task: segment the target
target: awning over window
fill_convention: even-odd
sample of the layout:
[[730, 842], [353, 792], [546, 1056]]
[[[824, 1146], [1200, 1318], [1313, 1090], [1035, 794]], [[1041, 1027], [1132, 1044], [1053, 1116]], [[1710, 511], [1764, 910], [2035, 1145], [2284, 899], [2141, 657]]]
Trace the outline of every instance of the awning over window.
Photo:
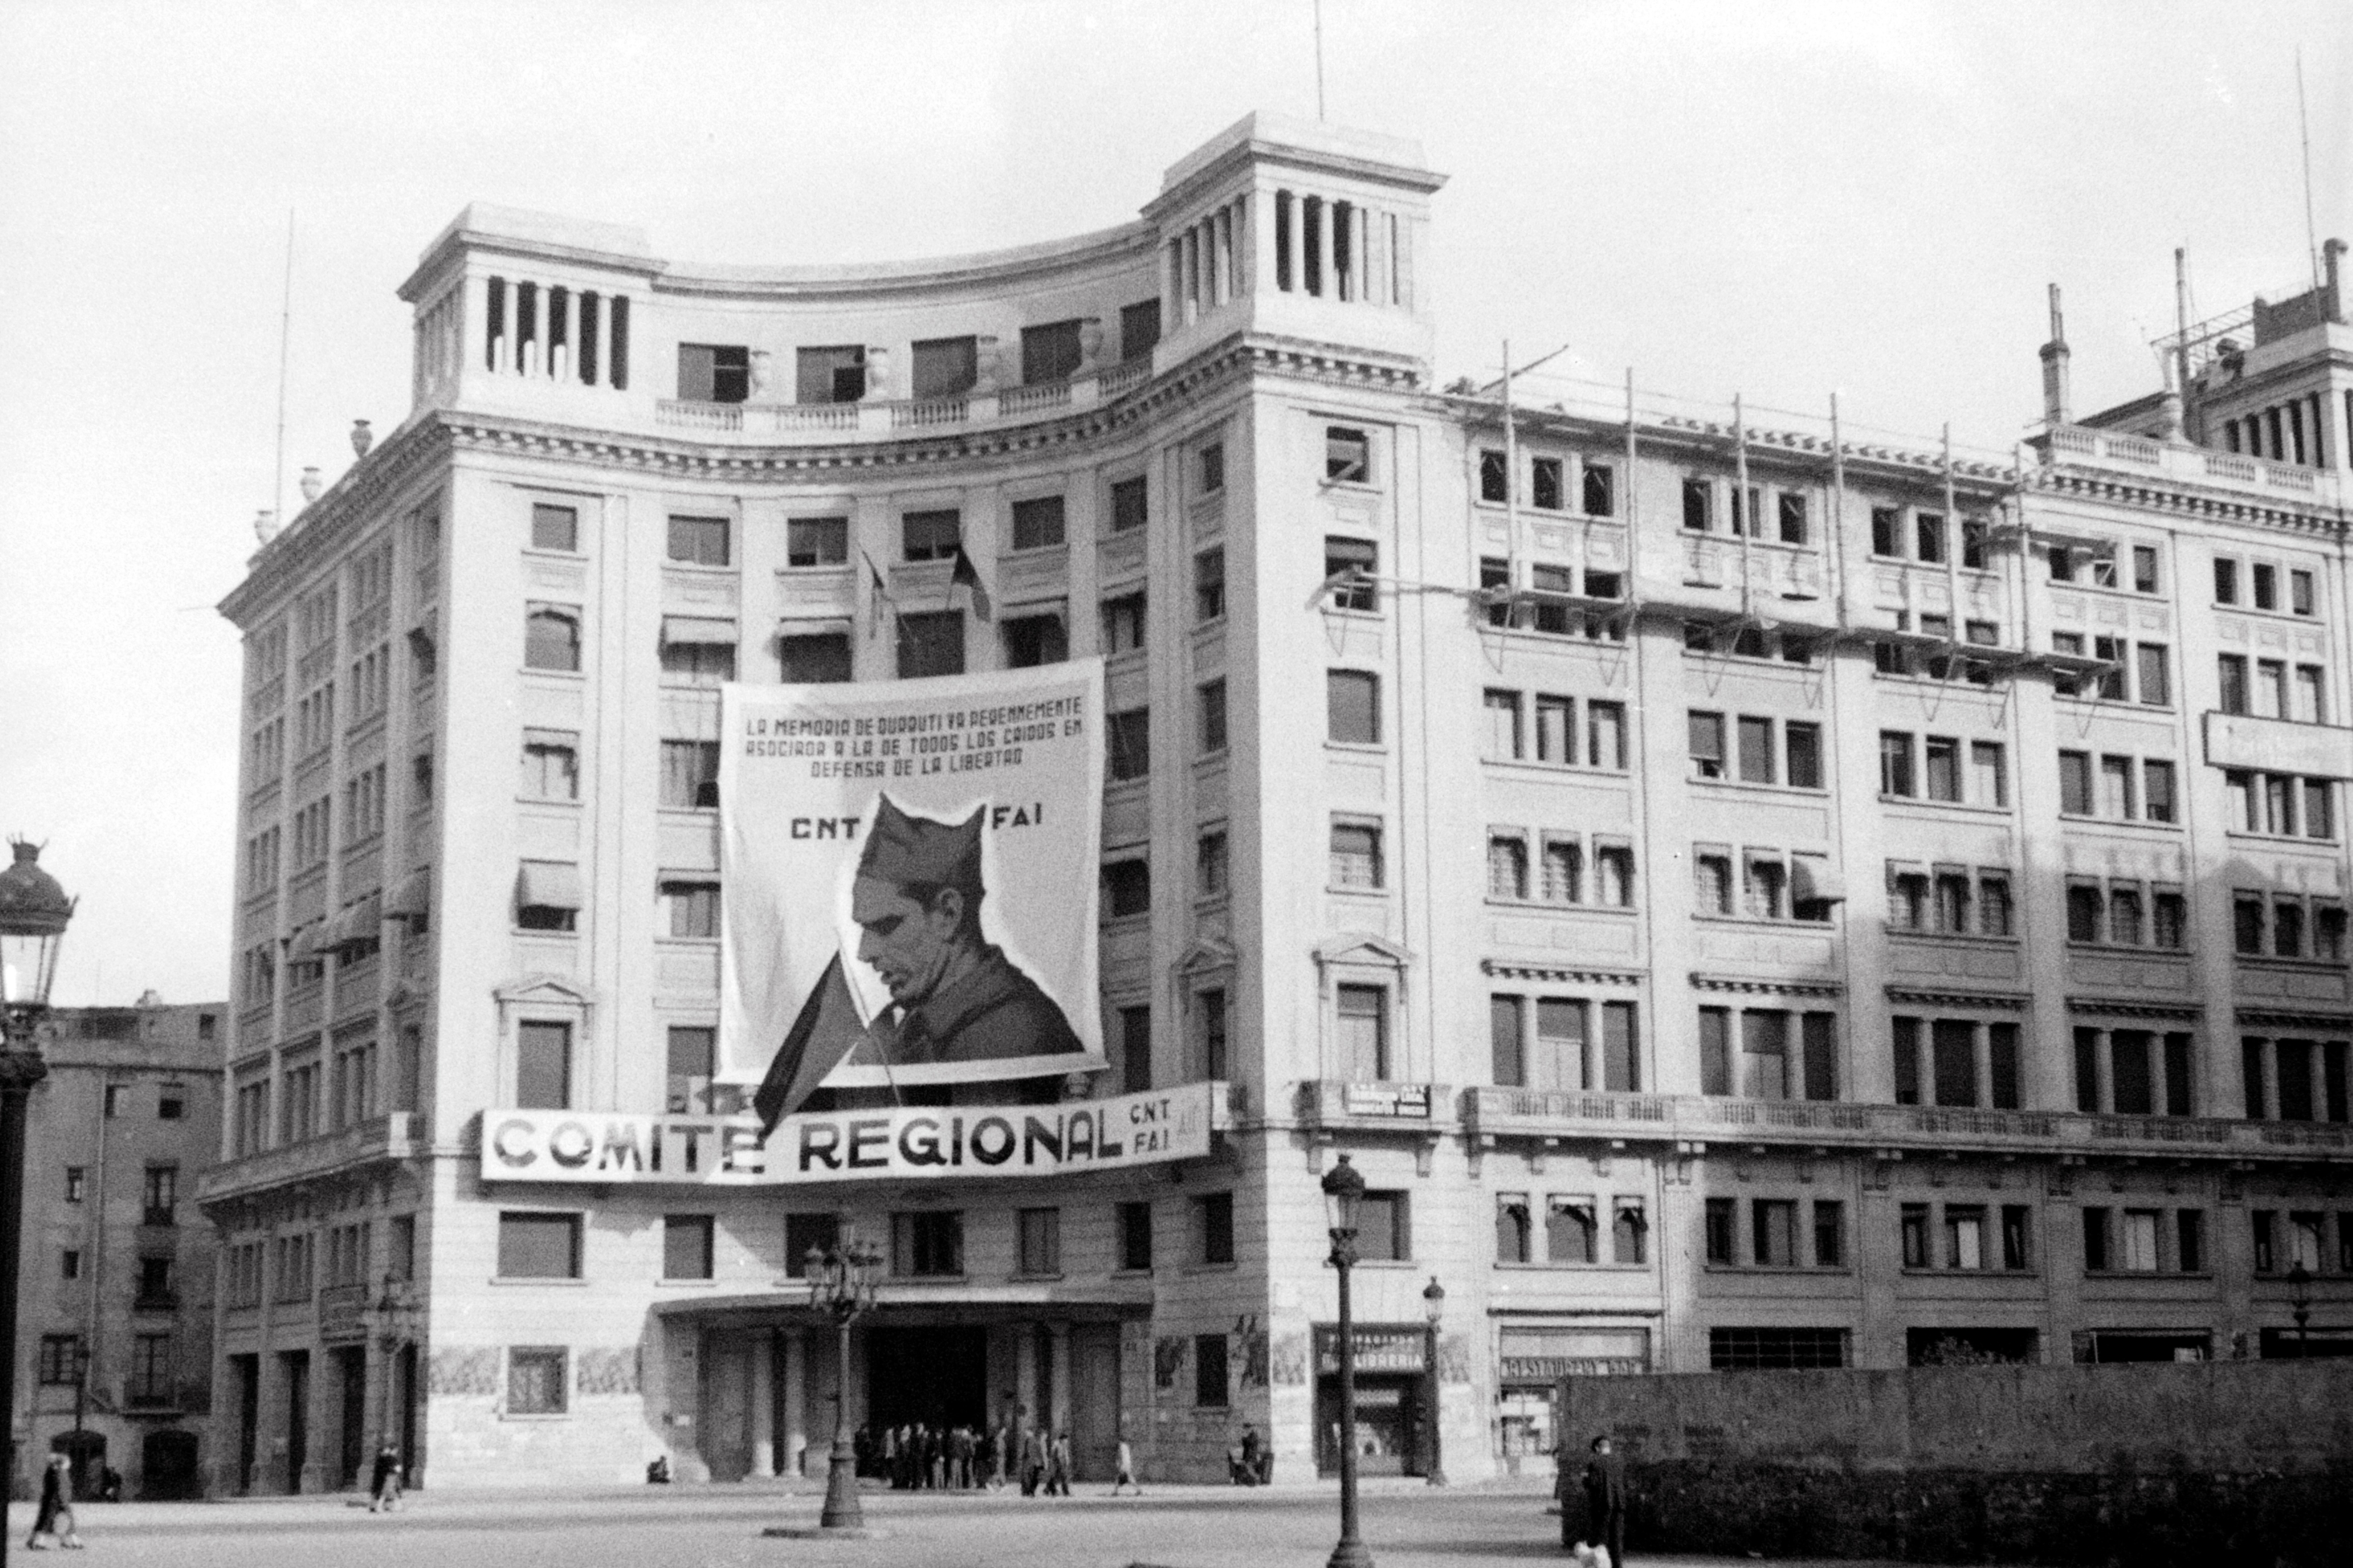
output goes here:
[[518, 907], [578, 910], [586, 906], [577, 864], [530, 861], [522, 864], [518, 883], [517, 899]]
[[429, 868], [418, 868], [404, 879], [385, 905], [383, 913], [387, 918], [407, 921], [425, 919], [429, 910], [430, 879]]
[[353, 945], [379, 939], [382, 915], [382, 900], [380, 892], [373, 893], [344, 910], [324, 927], [326, 933], [318, 943], [322, 951], [337, 952]]
[[694, 645], [735, 645], [739, 639], [737, 623], [731, 618], [666, 616], [662, 618], [661, 641], [666, 646]]
[[1793, 899], [1799, 901], [1846, 901], [1847, 896], [1841, 873], [1822, 862], [1802, 857], [1795, 859], [1792, 866], [1791, 891]]
[[289, 943], [288, 963], [313, 962], [321, 957], [324, 949], [323, 938], [330, 932], [331, 921], [322, 921], [306, 925], [293, 933]]

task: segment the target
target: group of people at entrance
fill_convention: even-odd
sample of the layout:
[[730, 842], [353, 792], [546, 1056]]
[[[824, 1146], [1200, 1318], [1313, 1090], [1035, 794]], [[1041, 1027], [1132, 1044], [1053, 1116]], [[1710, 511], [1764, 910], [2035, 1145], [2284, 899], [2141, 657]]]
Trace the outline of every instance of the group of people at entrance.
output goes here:
[[1071, 1438], [1066, 1432], [1050, 1433], [1026, 1426], [1018, 1431], [1002, 1420], [995, 1427], [983, 1429], [964, 1424], [939, 1429], [919, 1422], [884, 1428], [879, 1436], [862, 1425], [852, 1436], [859, 1475], [886, 1479], [894, 1489], [994, 1489], [1017, 1482], [1023, 1495], [1070, 1495], [1073, 1467]]

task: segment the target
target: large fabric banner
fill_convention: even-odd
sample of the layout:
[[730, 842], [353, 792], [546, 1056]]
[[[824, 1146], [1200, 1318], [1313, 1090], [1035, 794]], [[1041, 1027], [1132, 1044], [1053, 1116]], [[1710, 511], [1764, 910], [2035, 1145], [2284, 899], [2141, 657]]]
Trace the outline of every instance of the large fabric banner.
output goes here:
[[806, 1104], [818, 1089], [873, 1090], [1037, 1077], [1103, 1068], [1097, 1001], [1097, 894], [1103, 740], [1102, 662], [1086, 660], [1018, 671], [879, 683], [723, 689], [719, 779], [723, 886], [722, 1081], [752, 1086], [763, 1131]]
[[484, 1116], [480, 1175], [484, 1182], [670, 1185], [727, 1185], [1057, 1176], [1205, 1158], [1226, 1119], [1224, 1085], [1197, 1083], [1107, 1099], [1029, 1107], [902, 1108], [792, 1115], [764, 1136], [755, 1118], [514, 1110], [491, 1110]]

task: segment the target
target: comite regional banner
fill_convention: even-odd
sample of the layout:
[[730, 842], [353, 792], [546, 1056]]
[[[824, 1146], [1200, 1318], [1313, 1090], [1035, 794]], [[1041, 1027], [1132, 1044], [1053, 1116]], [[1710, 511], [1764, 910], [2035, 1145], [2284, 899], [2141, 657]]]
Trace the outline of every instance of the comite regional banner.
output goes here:
[[720, 770], [723, 969], [719, 1080], [752, 1087], [763, 1131], [806, 1105], [818, 1089], [880, 1091], [882, 1104], [904, 1088], [1037, 1077], [1103, 1068], [1097, 1008], [1097, 892], [1103, 751], [1102, 662], [1086, 660], [1018, 671], [881, 683], [723, 689]]

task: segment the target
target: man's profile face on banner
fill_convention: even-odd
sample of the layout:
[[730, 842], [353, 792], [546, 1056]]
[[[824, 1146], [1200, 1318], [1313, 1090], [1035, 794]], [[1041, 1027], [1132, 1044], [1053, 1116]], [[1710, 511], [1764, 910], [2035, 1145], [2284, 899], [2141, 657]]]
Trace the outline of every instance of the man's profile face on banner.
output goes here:
[[927, 905], [897, 884], [861, 876], [853, 882], [851, 916], [861, 931], [857, 957], [875, 969], [895, 1004], [903, 1008], [917, 1006], [933, 994], [961, 943], [965, 911], [965, 895], [954, 887], [934, 889]]

